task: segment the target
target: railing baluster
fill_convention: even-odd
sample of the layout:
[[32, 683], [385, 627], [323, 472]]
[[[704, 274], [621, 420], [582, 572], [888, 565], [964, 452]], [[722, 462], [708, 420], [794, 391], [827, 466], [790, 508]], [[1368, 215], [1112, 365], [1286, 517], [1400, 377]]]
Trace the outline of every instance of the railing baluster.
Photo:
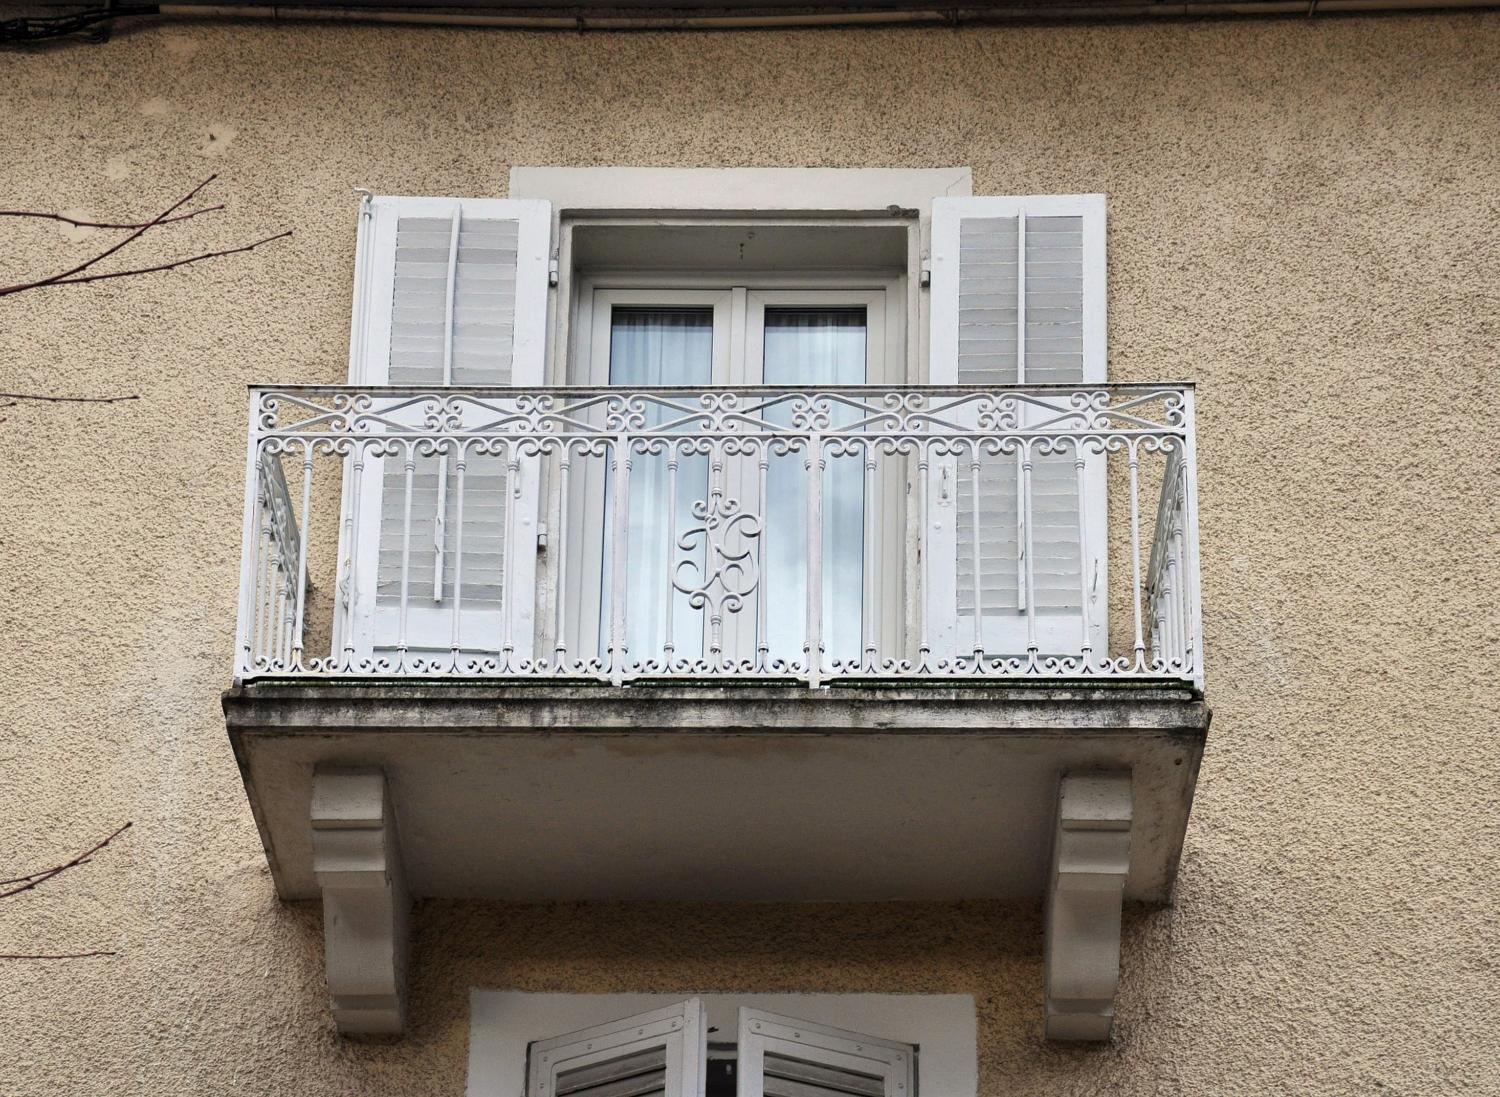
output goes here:
[[398, 636], [397, 648], [400, 665], [404, 667], [406, 662], [408, 630], [408, 613], [414, 469], [415, 463], [414, 442], [408, 440], [405, 444], [404, 479], [404, 497]]
[[771, 531], [765, 527], [768, 517], [767, 487], [770, 443], [762, 440], [759, 445], [757, 490], [758, 504], [757, 514], [761, 516], [762, 531], [756, 545], [759, 582], [756, 591], [756, 670], [762, 674], [769, 670], [768, 598], [769, 572], [768, 543]]
[[303, 476], [301, 502], [302, 532], [299, 539], [297, 577], [295, 592], [296, 598], [291, 656], [296, 668], [301, 670], [303, 662], [303, 640], [305, 621], [308, 543], [310, 539], [310, 525], [309, 521], [313, 470], [313, 442], [306, 441], [303, 448]]
[[294, 569], [289, 567], [278, 584], [279, 590], [277, 606], [276, 657], [285, 669], [293, 669], [291, 645], [293, 641], [295, 616]]
[[932, 559], [932, 534], [929, 479], [930, 473], [930, 443], [924, 438], [917, 438], [917, 469], [919, 524], [917, 543], [921, 567], [916, 571], [919, 590], [917, 605], [920, 616], [917, 665], [925, 673], [931, 670], [928, 665], [931, 654], [930, 621], [936, 608], [930, 604], [933, 597], [928, 579], [928, 570], [936, 565]]
[[[458, 670], [462, 647], [461, 624], [462, 579], [464, 540], [466, 471], [468, 451], [468, 443], [460, 440], [457, 444], [455, 456], [455, 515], [456, 525], [452, 599], [451, 644], [452, 670]], [[502, 610], [510, 593], [502, 587]], [[446, 455], [443, 460], [446, 467]]]
[[973, 635], [973, 654], [977, 668], [983, 661], [984, 646], [983, 635], [984, 608], [982, 602], [982, 554], [980, 504], [980, 442], [975, 438], [970, 444], [971, 510], [971, 525], [973, 553], [972, 595], [974, 612]]
[[1168, 646], [1168, 659], [1178, 665], [1181, 670], [1181, 634], [1178, 627], [1180, 618], [1177, 606], [1180, 596], [1181, 571], [1178, 561], [1178, 543], [1175, 515], [1169, 530], [1166, 557], [1166, 598], [1161, 610], [1163, 619], [1162, 626]]
[[[352, 467], [353, 468], [351, 498], [350, 534], [348, 539], [349, 555], [345, 580], [348, 586], [343, 634], [343, 664], [346, 669], [353, 669], [355, 650], [355, 621], [359, 608], [358, 561], [360, 553], [359, 539], [362, 531], [360, 526], [362, 501], [364, 494], [364, 474], [367, 443], [355, 439]], [[378, 530], [375, 535], [378, 541]]]
[[255, 671], [255, 660], [253, 632], [254, 606], [253, 540], [257, 526], [257, 500], [261, 484], [261, 421], [262, 401], [259, 393], [251, 392], [247, 427], [244, 493], [243, 497], [240, 589], [238, 594], [235, 651], [236, 677], [248, 676]]
[[1149, 604], [1151, 623], [1150, 649], [1152, 658], [1161, 660], [1164, 667], [1173, 656], [1167, 610], [1172, 594], [1169, 566], [1165, 562], [1155, 590], [1155, 596]]
[[1033, 513], [1032, 489], [1033, 481], [1033, 442], [1029, 439], [1023, 439], [1022, 444], [1023, 537], [1024, 578], [1028, 665], [1035, 666], [1038, 652], [1037, 619], [1034, 578], [1035, 570], [1032, 517]]
[[876, 511], [876, 478], [877, 464], [874, 446], [872, 440], [863, 440], [865, 477], [863, 486], [862, 525], [863, 558], [862, 563], [861, 643], [860, 670], [873, 673], [877, 659], [874, 626], [875, 609], [879, 603], [879, 585], [875, 570], [877, 540], [880, 532], [874, 520]]
[[569, 441], [565, 436], [562, 440], [559, 468], [559, 516], [556, 544], [554, 591], [554, 632], [553, 643], [555, 671], [562, 670], [567, 660], [566, 615], [568, 600], [567, 584], [568, 560], [568, 530], [571, 523], [570, 506], [570, 478], [572, 451]]
[[1090, 559], [1087, 521], [1086, 462], [1083, 439], [1074, 439], [1074, 458], [1077, 501], [1079, 555], [1081, 639], [1081, 657], [1083, 670], [1090, 671], [1094, 670], [1089, 570]]
[[1131, 551], [1132, 575], [1132, 601], [1134, 628], [1134, 654], [1136, 671], [1145, 669], [1144, 647], [1142, 625], [1142, 598], [1140, 558], [1138, 451], [1135, 439], [1127, 439], [1130, 482]]
[[667, 535], [665, 544], [663, 606], [663, 671], [670, 671], [675, 649], [673, 639], [674, 593], [674, 560], [676, 535], [677, 503], [678, 451], [675, 439], [668, 439], [667, 470], [668, 489], [667, 496]]
[[1195, 687], [1201, 690], [1205, 681], [1202, 663], [1202, 638], [1201, 585], [1196, 467], [1195, 393], [1189, 388], [1182, 392], [1183, 418], [1183, 459], [1181, 471], [1183, 486], [1187, 588], [1184, 592], [1188, 600], [1185, 647], [1189, 669], [1184, 672], [1191, 674]]
[[249, 642], [252, 665], [266, 658], [267, 637], [268, 599], [276, 575], [275, 544], [266, 489], [263, 484], [257, 493], [260, 498], [257, 528], [255, 574], [255, 590], [250, 600], [251, 612]]
[[[715, 443], [710, 450], [710, 475], [708, 515], [713, 516], [720, 513], [726, 492], [723, 443]], [[722, 670], [724, 660], [722, 601], [710, 598], [707, 602], [709, 633], [708, 653], [710, 666], [716, 670]], [[705, 544], [704, 549], [706, 554], [713, 552], [711, 544]], [[718, 561], [708, 560], [705, 567], [711, 567]]]
[[627, 654], [626, 633], [626, 568], [628, 560], [629, 500], [631, 457], [630, 452], [631, 438], [622, 432], [615, 435], [612, 446], [613, 500], [613, 532], [611, 550], [610, 678], [615, 685], [623, 684]]
[[[1028, 476], [1025, 464], [1030, 452], [1024, 448], [1016, 453], [1016, 468], [1018, 560], [1016, 577], [1018, 609], [1030, 615], [1032, 611], [1031, 588], [1026, 578], [1031, 562], [1029, 549], [1030, 539], [1030, 515], [1025, 503]], [[1017, 212], [1016, 383], [1019, 388], [1027, 383], [1026, 341], [1027, 331], [1026, 262], [1027, 228], [1025, 209]], [[1025, 428], [1029, 409], [1024, 402], [1017, 401], [1017, 428]]]
[[814, 430], [809, 434], [806, 467], [808, 474], [806, 519], [808, 552], [805, 657], [807, 680], [811, 688], [819, 686], [823, 665], [822, 616], [822, 486], [825, 464], [821, 432]]
[[284, 632], [282, 603], [287, 584], [286, 577], [292, 564], [286, 559], [272, 523], [273, 517], [268, 509], [267, 520], [267, 535], [270, 542], [264, 591], [260, 598], [261, 608], [260, 635], [256, 644], [260, 656], [269, 662], [284, 658], [280, 640]]
[[501, 541], [502, 563], [502, 578], [501, 617], [502, 621], [501, 670], [507, 673], [513, 672], [512, 662], [515, 650], [513, 622], [515, 598], [531, 597], [532, 592], [514, 590], [514, 563], [515, 515], [520, 506], [521, 490], [518, 443], [514, 438], [506, 443], [506, 476], [500, 493], [504, 503], [503, 530]]
[[1189, 570], [1186, 555], [1186, 536], [1182, 478], [1180, 474], [1176, 479], [1177, 510], [1176, 515], [1176, 537], [1174, 544], [1178, 566], [1177, 598], [1175, 607], [1177, 612], [1176, 625], [1182, 662], [1181, 673], [1188, 673], [1190, 656], [1188, 606]]

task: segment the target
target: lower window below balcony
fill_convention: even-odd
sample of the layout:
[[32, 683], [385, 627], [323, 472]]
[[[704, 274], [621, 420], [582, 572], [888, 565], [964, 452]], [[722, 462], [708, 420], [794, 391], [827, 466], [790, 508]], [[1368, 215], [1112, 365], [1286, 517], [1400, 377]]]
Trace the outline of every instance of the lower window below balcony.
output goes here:
[[621, 1097], [913, 1097], [918, 1090], [948, 1097], [974, 1097], [977, 1084], [975, 1000], [969, 995], [806, 994], [543, 994], [475, 989], [472, 993], [468, 1097]]

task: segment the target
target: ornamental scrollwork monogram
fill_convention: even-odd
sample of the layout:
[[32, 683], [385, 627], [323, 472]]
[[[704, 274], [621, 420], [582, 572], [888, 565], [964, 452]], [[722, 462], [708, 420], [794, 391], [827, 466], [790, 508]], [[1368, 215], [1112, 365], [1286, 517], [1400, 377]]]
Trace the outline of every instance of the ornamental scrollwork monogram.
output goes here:
[[[677, 548], [692, 555], [675, 563], [672, 579], [674, 589], [687, 597], [691, 608], [707, 611], [716, 630], [726, 613], [738, 613], [756, 589], [760, 579], [756, 545], [763, 531], [760, 517], [740, 508], [736, 500], [728, 499], [719, 491], [713, 491], [708, 501], [698, 500], [692, 504], [692, 515], [699, 524], [683, 532], [677, 541]], [[696, 557], [700, 549], [703, 558], [701, 564]]]

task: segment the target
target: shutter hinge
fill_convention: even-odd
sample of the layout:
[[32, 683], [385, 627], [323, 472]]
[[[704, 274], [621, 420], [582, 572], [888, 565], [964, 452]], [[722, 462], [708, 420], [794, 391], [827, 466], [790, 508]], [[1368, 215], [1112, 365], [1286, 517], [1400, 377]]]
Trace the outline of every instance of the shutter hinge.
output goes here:
[[558, 261], [555, 257], [548, 260], [548, 283], [549, 287], [556, 287], [559, 283], [559, 265]]
[[536, 548], [538, 553], [546, 553], [548, 545], [548, 529], [546, 523], [539, 523], [536, 536]]
[[923, 288], [930, 288], [932, 273], [930, 264], [925, 263], [920, 267], [919, 276], [919, 285]]

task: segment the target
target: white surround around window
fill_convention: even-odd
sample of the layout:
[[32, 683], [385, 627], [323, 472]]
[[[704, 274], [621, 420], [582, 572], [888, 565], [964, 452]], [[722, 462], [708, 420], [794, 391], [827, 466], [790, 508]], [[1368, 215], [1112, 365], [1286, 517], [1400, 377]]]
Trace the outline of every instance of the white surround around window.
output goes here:
[[[923, 1097], [974, 1097], [977, 1091], [977, 1018], [972, 995], [852, 994], [700, 994], [707, 1011], [709, 1056], [728, 1054], [725, 1046], [735, 1042], [743, 1007], [917, 1047], [917, 1089]], [[468, 1097], [525, 1097], [528, 1045], [630, 1016], [682, 1003], [685, 994], [562, 994], [474, 989], [470, 996]]]

